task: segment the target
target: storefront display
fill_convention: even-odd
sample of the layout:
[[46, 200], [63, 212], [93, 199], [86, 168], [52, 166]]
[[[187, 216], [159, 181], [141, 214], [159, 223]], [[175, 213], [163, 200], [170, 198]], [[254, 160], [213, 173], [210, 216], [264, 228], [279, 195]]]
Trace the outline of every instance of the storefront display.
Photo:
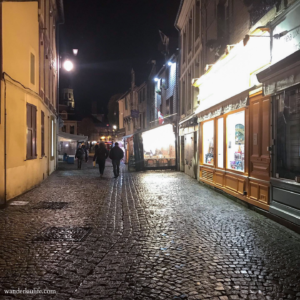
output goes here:
[[167, 125], [163, 126], [150, 130], [146, 132], [142, 133], [143, 144], [144, 154], [144, 160], [145, 168], [174, 166], [176, 165], [175, 137], [172, 124]]
[[203, 155], [204, 153], [203, 159], [205, 164], [212, 165], [214, 164], [214, 121], [212, 120], [213, 121], [205, 122], [203, 125]]
[[227, 168], [243, 172], [244, 171], [245, 151], [245, 111], [240, 111], [242, 112], [235, 113], [227, 116], [226, 124], [227, 140]]
[[218, 168], [223, 168], [224, 166], [224, 130], [224, 120], [223, 118], [219, 118], [218, 121], [218, 157]]

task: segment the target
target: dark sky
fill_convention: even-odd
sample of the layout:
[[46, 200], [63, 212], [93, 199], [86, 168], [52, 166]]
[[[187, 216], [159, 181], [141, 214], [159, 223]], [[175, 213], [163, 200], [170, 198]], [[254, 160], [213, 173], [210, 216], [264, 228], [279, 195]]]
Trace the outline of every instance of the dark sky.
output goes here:
[[62, 69], [60, 89], [70, 85], [74, 88], [74, 93], [77, 109], [88, 112], [91, 107], [91, 102], [96, 100], [99, 108], [106, 108], [108, 100], [113, 94], [125, 92], [130, 86], [130, 72], [132, 67], [136, 72], [136, 80], [138, 85], [146, 79], [151, 67], [147, 62], [154, 59], [163, 61], [163, 56], [158, 49], [160, 39], [158, 31], [159, 29], [170, 37], [177, 37], [178, 33], [174, 26], [176, 16], [181, 0], [64, 0], [65, 10], [65, 24], [60, 26], [60, 56], [72, 56], [72, 48], [79, 48], [79, 53], [76, 58], [76, 71], [71, 74], [66, 74]]

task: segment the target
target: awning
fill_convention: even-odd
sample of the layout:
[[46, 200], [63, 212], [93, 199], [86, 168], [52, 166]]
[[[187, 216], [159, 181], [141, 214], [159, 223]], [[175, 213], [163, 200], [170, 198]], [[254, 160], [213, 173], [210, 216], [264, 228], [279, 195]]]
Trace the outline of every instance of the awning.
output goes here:
[[274, 64], [269, 67], [263, 71], [257, 74], [257, 79], [258, 77], [259, 82], [263, 83], [263, 89], [265, 95], [269, 95], [273, 94], [300, 83], [300, 49], [289, 56]]
[[126, 139], [132, 137], [133, 135], [132, 133], [131, 135], [123, 136], [122, 139]]
[[71, 141], [86, 142], [88, 141], [88, 137], [87, 136], [71, 134], [62, 132], [61, 131], [58, 135], [59, 140], [62, 141], [66, 141], [70, 142]]

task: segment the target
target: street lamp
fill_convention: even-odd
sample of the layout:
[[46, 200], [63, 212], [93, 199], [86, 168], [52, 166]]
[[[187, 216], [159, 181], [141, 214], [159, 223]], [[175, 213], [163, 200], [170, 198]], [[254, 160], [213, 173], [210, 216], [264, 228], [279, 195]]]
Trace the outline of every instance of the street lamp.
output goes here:
[[113, 125], [113, 129], [116, 130], [117, 128], [117, 126], [115, 125]]
[[74, 69], [74, 65], [72, 61], [68, 60], [66, 60], [65, 62], [64, 60], [63, 67], [67, 72], [73, 71], [72, 70]]

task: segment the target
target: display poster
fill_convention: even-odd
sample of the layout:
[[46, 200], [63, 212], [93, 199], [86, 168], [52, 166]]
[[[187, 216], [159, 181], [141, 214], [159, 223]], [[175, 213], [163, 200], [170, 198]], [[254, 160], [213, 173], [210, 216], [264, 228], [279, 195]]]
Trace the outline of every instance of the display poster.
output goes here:
[[244, 145], [245, 141], [245, 128], [243, 124], [236, 124], [235, 127], [235, 144], [238, 145]]

